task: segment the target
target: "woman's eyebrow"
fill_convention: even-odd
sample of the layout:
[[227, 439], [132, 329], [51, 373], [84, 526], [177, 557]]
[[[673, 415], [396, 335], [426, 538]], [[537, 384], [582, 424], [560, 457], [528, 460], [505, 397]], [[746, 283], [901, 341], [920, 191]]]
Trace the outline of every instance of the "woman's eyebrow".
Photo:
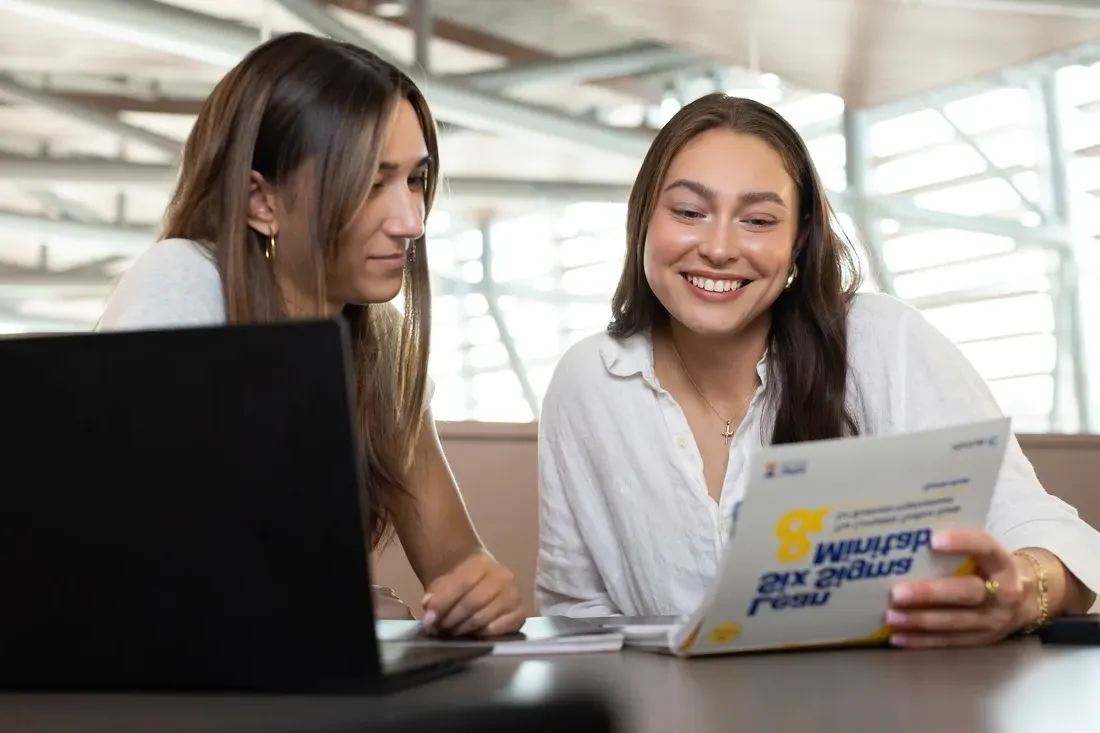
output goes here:
[[[399, 169], [401, 167], [398, 163], [387, 161], [382, 161], [379, 166], [379, 170], [385, 172], [391, 172]], [[429, 166], [432, 160], [430, 154], [420, 159], [412, 168], [414, 170]]]
[[[664, 192], [677, 188], [682, 188], [692, 191], [712, 204], [717, 201], [718, 195], [712, 188], [698, 181], [687, 179], [678, 179], [664, 187]], [[777, 192], [765, 190], [747, 191], [740, 194], [739, 199], [740, 206], [745, 206], [762, 203], [774, 203], [787, 209], [787, 204]]]

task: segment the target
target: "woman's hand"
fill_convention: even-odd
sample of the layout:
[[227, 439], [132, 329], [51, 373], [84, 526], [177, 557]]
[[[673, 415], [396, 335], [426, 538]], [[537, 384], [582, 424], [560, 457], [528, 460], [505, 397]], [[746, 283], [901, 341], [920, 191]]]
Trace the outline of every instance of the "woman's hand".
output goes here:
[[934, 532], [931, 541], [932, 549], [937, 552], [969, 556], [975, 564], [977, 574], [901, 583], [892, 588], [890, 605], [884, 621], [895, 630], [890, 642], [897, 646], [915, 648], [986, 645], [1001, 640], [1037, 619], [1039, 614], [1034, 571], [1027, 560], [1013, 555], [994, 537], [983, 531], [958, 529]]
[[438, 578], [428, 587], [423, 603], [425, 612], [422, 621], [425, 630], [456, 635], [477, 634], [491, 636], [513, 632], [521, 627], [526, 617], [514, 581], [514, 575], [484, 551], [477, 551], [446, 575]]
[[379, 586], [372, 586], [373, 603], [375, 619], [394, 620], [416, 620], [409, 608], [390, 588]]

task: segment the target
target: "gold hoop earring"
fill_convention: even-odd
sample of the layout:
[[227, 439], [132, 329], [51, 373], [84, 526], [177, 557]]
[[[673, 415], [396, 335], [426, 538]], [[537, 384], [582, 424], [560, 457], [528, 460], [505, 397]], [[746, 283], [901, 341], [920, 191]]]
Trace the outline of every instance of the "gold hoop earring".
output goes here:
[[790, 289], [797, 276], [798, 272], [797, 265], [793, 264], [790, 271], [788, 279], [787, 278], [785, 289]]
[[264, 251], [265, 257], [269, 260], [273, 260], [275, 255], [276, 245], [276, 239], [274, 234], [269, 234], [268, 236], [266, 245]]

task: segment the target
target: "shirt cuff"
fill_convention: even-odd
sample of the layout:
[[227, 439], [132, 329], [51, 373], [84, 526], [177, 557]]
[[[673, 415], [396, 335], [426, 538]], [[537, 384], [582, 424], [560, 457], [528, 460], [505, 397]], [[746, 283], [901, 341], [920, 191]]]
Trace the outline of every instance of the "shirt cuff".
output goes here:
[[1056, 556], [1073, 575], [1092, 592], [1100, 596], [1100, 534], [1084, 523], [1046, 520], [1033, 520], [1017, 526], [1003, 536], [1000, 540], [1010, 552], [1030, 547], [1046, 550]]

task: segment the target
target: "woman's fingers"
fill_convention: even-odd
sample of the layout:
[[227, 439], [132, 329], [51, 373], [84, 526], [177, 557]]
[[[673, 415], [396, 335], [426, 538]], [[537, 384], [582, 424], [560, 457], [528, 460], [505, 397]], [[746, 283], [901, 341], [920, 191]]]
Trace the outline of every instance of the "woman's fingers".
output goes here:
[[970, 609], [966, 608], [927, 609], [907, 610], [890, 609], [886, 613], [884, 622], [899, 632], [947, 632], [951, 633], [968, 632], [996, 633], [1011, 624], [1014, 615], [1010, 608], [990, 605]]
[[965, 555], [971, 558], [978, 565], [978, 574], [984, 577], [993, 577], [1016, 572], [1016, 567], [1012, 555], [997, 539], [987, 532], [975, 529], [953, 529], [934, 532], [931, 541], [932, 548], [936, 553]]
[[453, 633], [459, 636], [483, 632], [491, 623], [505, 612], [506, 606], [504, 596], [497, 596], [454, 628]]
[[899, 584], [891, 590], [891, 604], [898, 608], [951, 606], [975, 607], [985, 603], [988, 595], [983, 578], [973, 575], [958, 577], [949, 577], [917, 581], [911, 581]]
[[955, 576], [899, 583], [891, 589], [890, 606], [885, 614], [885, 624], [892, 628], [891, 643], [897, 646], [912, 648], [953, 647], [993, 643], [1013, 632], [1025, 590], [1017, 564], [1005, 547], [988, 533], [978, 530], [956, 529], [937, 532], [933, 535], [932, 545], [935, 552], [970, 557], [977, 567], [978, 575]]
[[424, 623], [426, 628], [458, 635], [477, 632], [483, 629], [503, 627], [510, 631], [509, 624], [493, 625], [497, 618], [522, 610], [512, 574], [488, 555], [478, 552], [462, 563], [454, 571], [432, 583], [425, 600], [426, 611]]
[[998, 635], [985, 632], [940, 633], [900, 632], [890, 636], [890, 643], [894, 646], [913, 649], [944, 648], [987, 645], [1000, 639]]

